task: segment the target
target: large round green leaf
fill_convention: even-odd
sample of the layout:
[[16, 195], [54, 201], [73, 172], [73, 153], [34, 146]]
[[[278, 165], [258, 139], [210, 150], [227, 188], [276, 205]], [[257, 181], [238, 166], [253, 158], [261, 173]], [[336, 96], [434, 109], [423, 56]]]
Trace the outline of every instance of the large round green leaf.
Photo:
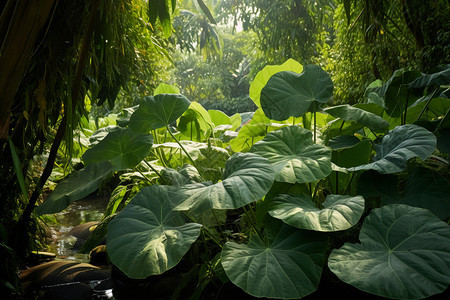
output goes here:
[[294, 227], [310, 230], [329, 232], [345, 230], [355, 225], [361, 217], [364, 210], [364, 198], [360, 196], [356, 196], [328, 195], [322, 204], [323, 208], [317, 208], [315, 204], [310, 197], [304, 194], [297, 195], [283, 194], [274, 198], [271, 207], [270, 215], [275, 218], [280, 219], [284, 222]]
[[257, 234], [251, 237], [248, 245], [231, 242], [226, 243], [222, 251], [222, 264], [229, 279], [236, 285], [252, 296], [274, 298], [301, 298], [317, 290], [325, 260], [326, 240], [321, 234], [296, 229], [278, 221], [271, 220], [266, 229], [267, 240], [262, 240]]
[[179, 188], [177, 193], [173, 197], [177, 199], [182, 203], [175, 208], [178, 210], [190, 210], [200, 213], [209, 209], [235, 209], [260, 199], [267, 193], [273, 183], [274, 177], [273, 168], [267, 159], [252, 153], [236, 153], [227, 161], [222, 181], [215, 184], [207, 183], [188, 185]]
[[406, 124], [408, 125], [398, 126], [383, 137], [382, 141], [380, 145], [376, 145], [377, 153], [372, 163], [349, 169], [352, 170], [368, 170], [373, 169], [383, 174], [387, 174], [399, 172], [405, 170], [409, 159], [414, 157], [418, 157], [424, 160], [432, 154], [436, 147], [436, 137], [430, 132], [424, 128], [413, 124]]
[[59, 183], [53, 192], [49, 194], [49, 195], [43, 203], [36, 208], [36, 213], [40, 215], [45, 214], [57, 213], [65, 209], [71, 203], [77, 200], [79, 200], [87, 196], [97, 190], [100, 186], [103, 180], [111, 176], [114, 171], [114, 167], [109, 162], [105, 161], [103, 162], [93, 163], [78, 171], [70, 175]]
[[83, 156], [83, 161], [88, 165], [95, 162], [108, 161], [118, 170], [133, 168], [143, 160], [148, 154], [153, 143], [153, 136], [149, 134], [140, 134], [128, 128], [119, 128], [110, 132], [109, 132], [107, 136], [91, 148], [86, 151]]
[[137, 110], [130, 116], [129, 127], [138, 132], [147, 133], [151, 130], [157, 129], [165, 126], [173, 122], [181, 116], [189, 107], [191, 102], [185, 97], [179, 94], [159, 94], [153, 97], [144, 97]]
[[406, 205], [394, 204], [375, 209], [371, 213], [363, 223], [360, 234], [361, 244], [351, 244], [347, 243], [339, 249], [334, 249], [328, 260], [328, 266], [341, 280], [361, 290], [384, 297], [400, 299], [422, 299], [441, 292], [446, 289], [450, 281], [450, 227], [439, 219], [426, 209], [411, 207]]
[[377, 115], [359, 108], [345, 104], [331, 107], [324, 109], [324, 111], [329, 114], [342, 120], [349, 121], [355, 121], [377, 132], [386, 132], [390, 124], [385, 120]]
[[176, 187], [154, 185], [142, 189], [130, 202], [108, 225], [107, 242], [107, 251], [113, 264], [123, 271], [126, 275], [132, 278], [145, 278], [151, 275], [160, 274], [173, 267], [177, 264], [189, 249], [191, 245], [198, 237], [200, 233], [201, 225], [196, 223], [186, 223], [182, 213], [173, 210], [174, 204], [170, 195]]
[[267, 158], [273, 165], [275, 172], [275, 180], [283, 182], [296, 183], [306, 183], [319, 180], [330, 174], [331, 170], [331, 150], [327, 147], [313, 143], [312, 134], [310, 131], [298, 126], [290, 126], [270, 133], [261, 141], [257, 143], [251, 148], [251, 152], [255, 153]]
[[318, 66], [314, 65], [309, 65], [304, 68], [303, 72], [299, 74], [289, 71], [279, 72], [271, 77], [261, 92], [261, 107], [268, 118], [281, 121], [285, 120], [292, 116], [299, 117], [308, 110], [313, 102], [326, 103], [331, 98], [333, 91], [333, 86], [330, 75]]
[[263, 68], [260, 72], [258, 72], [251, 84], [249, 90], [249, 95], [255, 104], [259, 107], [261, 106], [260, 101], [261, 91], [267, 83], [271, 76], [279, 72], [284, 71], [292, 71], [300, 74], [303, 70], [303, 66], [296, 61], [292, 59], [288, 59], [286, 62], [281, 65], [268, 65]]

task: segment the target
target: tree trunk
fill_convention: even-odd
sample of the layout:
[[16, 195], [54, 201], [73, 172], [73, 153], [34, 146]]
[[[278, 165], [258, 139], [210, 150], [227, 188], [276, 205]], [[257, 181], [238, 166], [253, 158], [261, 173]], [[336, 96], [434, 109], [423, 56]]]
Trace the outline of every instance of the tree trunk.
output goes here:
[[32, 52], [43, 27], [47, 22], [55, 0], [8, 0], [0, 16], [0, 96], [0, 139], [5, 139], [8, 137], [9, 119], [11, 110], [18, 87], [27, 69], [27, 67], [32, 56]]

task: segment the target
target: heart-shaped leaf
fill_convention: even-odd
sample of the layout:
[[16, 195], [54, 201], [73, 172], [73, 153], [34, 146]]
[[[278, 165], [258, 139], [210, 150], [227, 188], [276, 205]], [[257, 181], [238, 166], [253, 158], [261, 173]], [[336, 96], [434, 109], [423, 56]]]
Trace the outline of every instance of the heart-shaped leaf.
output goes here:
[[108, 161], [114, 166], [116, 170], [122, 170], [135, 167], [138, 164], [147, 156], [153, 143], [153, 137], [149, 134], [139, 134], [128, 128], [119, 128], [111, 132], [104, 138], [94, 146], [86, 151], [83, 156], [83, 161], [88, 165], [95, 162]]
[[339, 249], [334, 249], [328, 260], [328, 265], [331, 271], [343, 281], [354, 286], [359, 289], [383, 297], [399, 299], [422, 299], [444, 291], [450, 282], [450, 227], [427, 210], [405, 205], [395, 204], [386, 206], [373, 210], [363, 223], [359, 238], [362, 244], [351, 244], [347, 243]]
[[304, 68], [303, 72], [299, 74], [289, 71], [279, 72], [271, 77], [261, 92], [261, 107], [268, 118], [281, 121], [288, 119], [290, 117], [299, 117], [309, 109], [312, 103], [316, 102], [321, 103], [327, 103], [331, 97], [333, 92], [333, 86], [330, 75], [318, 66], [314, 65], [309, 65]]
[[214, 128], [210, 116], [206, 110], [197, 102], [192, 102], [188, 110], [187, 109], [179, 119], [177, 125], [177, 129], [188, 139], [192, 141], [196, 141], [200, 142], [204, 140], [204, 137], [207, 131]]
[[162, 83], [161, 84], [160, 83], [156, 89], [155, 89], [153, 94], [155, 95], [162, 94], [180, 94], [180, 91], [178, 87], [168, 84]]
[[236, 285], [252, 296], [274, 298], [301, 298], [313, 292], [317, 289], [325, 260], [326, 240], [321, 234], [295, 229], [279, 221], [271, 220], [266, 229], [267, 241], [262, 240], [258, 235], [253, 235], [247, 245], [228, 241], [222, 249], [222, 264], [229, 279]]
[[177, 187], [155, 185], [143, 188], [129, 203], [108, 225], [107, 242], [107, 251], [112, 262], [130, 278], [145, 278], [151, 275], [160, 274], [173, 267], [177, 264], [189, 249], [191, 245], [200, 236], [201, 225], [196, 223], [187, 223], [182, 213], [173, 210], [174, 204], [170, 195]]
[[143, 133], [147, 133], [151, 131], [165, 126], [177, 120], [189, 107], [191, 102], [185, 97], [179, 94], [159, 94], [153, 97], [144, 97], [141, 102], [137, 110], [131, 115], [129, 123], [130, 128], [137, 132]]
[[70, 203], [85, 197], [97, 190], [104, 179], [105, 179], [113, 175], [114, 167], [109, 162], [105, 161], [103, 162], [93, 163], [78, 171], [70, 175], [58, 184], [53, 192], [49, 194], [49, 195], [43, 203], [36, 208], [36, 213], [39, 215], [56, 213], [61, 211], [68, 207]]
[[386, 132], [390, 124], [387, 121], [375, 114], [356, 107], [345, 104], [331, 107], [324, 109], [324, 113], [325, 112], [329, 114], [342, 120], [349, 121], [355, 121], [376, 132]]
[[177, 194], [173, 196], [181, 202], [176, 208], [178, 210], [190, 210], [200, 213], [209, 209], [235, 209], [260, 199], [265, 195], [272, 185], [274, 176], [271, 164], [264, 158], [258, 155], [251, 153], [236, 153], [227, 161], [222, 181], [215, 184], [207, 183], [188, 185], [179, 188]]
[[258, 107], [261, 107], [260, 100], [261, 91], [267, 83], [271, 76], [279, 72], [284, 71], [292, 71], [300, 74], [303, 70], [303, 66], [299, 63], [292, 59], [290, 59], [281, 65], [269, 65], [264, 67], [255, 77], [249, 88], [249, 96]]
[[251, 152], [258, 154], [268, 159], [274, 167], [275, 173], [275, 180], [283, 182], [296, 183], [306, 183], [319, 180], [330, 174], [331, 170], [331, 150], [327, 147], [313, 143], [312, 134], [310, 131], [298, 126], [290, 126], [270, 133], [261, 141], [257, 143], [251, 148]]
[[358, 170], [368, 170], [373, 169], [383, 174], [387, 174], [399, 172], [405, 170], [409, 159], [414, 157], [418, 157], [424, 160], [430, 156], [436, 147], [436, 137], [430, 132], [424, 128], [413, 124], [406, 124], [408, 125], [398, 126], [383, 137], [381, 144], [376, 146], [377, 152], [372, 163], [348, 169], [353, 171]]
[[270, 215], [275, 218], [280, 219], [284, 222], [296, 228], [318, 231], [329, 232], [345, 230], [355, 225], [361, 217], [364, 210], [364, 198], [357, 196], [328, 195], [322, 205], [322, 209], [316, 208], [315, 204], [310, 197], [304, 194], [294, 195], [283, 194], [274, 198], [271, 207]]

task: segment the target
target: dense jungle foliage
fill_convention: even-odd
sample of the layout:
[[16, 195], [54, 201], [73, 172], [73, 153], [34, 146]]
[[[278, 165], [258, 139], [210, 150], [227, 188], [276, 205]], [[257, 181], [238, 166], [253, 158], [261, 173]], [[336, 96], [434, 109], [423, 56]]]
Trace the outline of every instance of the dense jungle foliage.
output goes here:
[[97, 240], [107, 235], [107, 250], [112, 262], [131, 279], [158, 276], [174, 269], [188, 275], [184, 285], [178, 287], [172, 296], [208, 297], [217, 286], [234, 285], [253, 297], [282, 298], [302, 298], [316, 291], [322, 277], [348, 284], [362, 291], [386, 298], [420, 299], [444, 292], [450, 282], [449, 169], [450, 6], [448, 1], [254, 0], [153, 0], [71, 1], [65, 0], [7, 1], [0, 4], [0, 93], [2, 100], [0, 118], [1, 152], [0, 220], [1, 294], [21, 294], [16, 270], [24, 267], [30, 250], [45, 249], [37, 233], [51, 215], [64, 209], [71, 203], [97, 191], [111, 196], [104, 219], [82, 251], [89, 251]]

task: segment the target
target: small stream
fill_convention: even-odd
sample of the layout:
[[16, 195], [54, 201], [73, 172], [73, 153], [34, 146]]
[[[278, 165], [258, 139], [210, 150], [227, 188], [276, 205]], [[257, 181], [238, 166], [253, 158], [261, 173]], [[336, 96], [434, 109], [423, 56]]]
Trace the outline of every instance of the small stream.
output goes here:
[[48, 251], [56, 254], [57, 259], [73, 260], [80, 262], [89, 262], [89, 254], [82, 254], [72, 249], [77, 239], [69, 234], [70, 230], [75, 226], [92, 221], [99, 221], [102, 219], [104, 211], [108, 202], [108, 198], [100, 198], [94, 194], [83, 199], [74, 202], [62, 212], [56, 214], [57, 224], [50, 224], [50, 228], [52, 229], [53, 241], [49, 246], [49, 250]]

